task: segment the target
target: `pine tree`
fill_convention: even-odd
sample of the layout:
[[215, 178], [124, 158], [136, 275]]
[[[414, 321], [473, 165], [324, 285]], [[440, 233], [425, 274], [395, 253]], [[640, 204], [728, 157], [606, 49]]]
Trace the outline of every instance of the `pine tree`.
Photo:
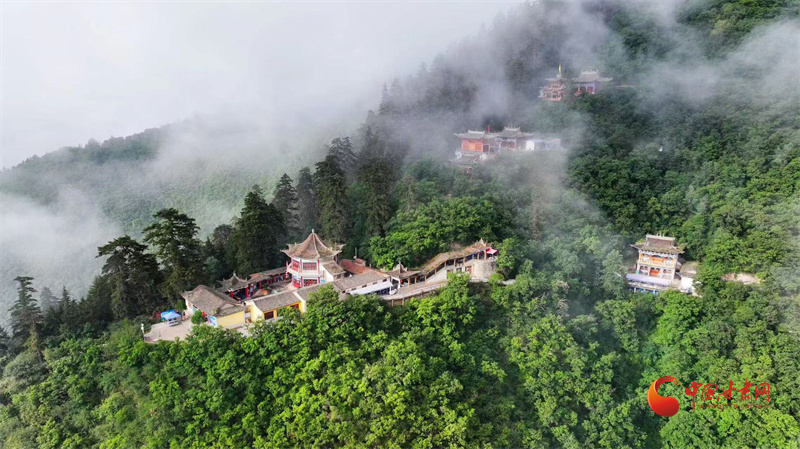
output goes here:
[[40, 293], [40, 307], [43, 313], [45, 313], [58, 306], [58, 299], [48, 287], [43, 287]]
[[317, 194], [318, 209], [320, 213], [320, 222], [323, 236], [332, 241], [345, 242], [347, 237], [349, 224], [347, 206], [347, 193], [344, 174], [338, 163], [337, 158], [329, 154], [324, 160], [315, 165], [314, 183]]
[[352, 182], [357, 164], [357, 159], [353, 149], [353, 146], [349, 137], [344, 137], [342, 138], [336, 138], [331, 141], [328, 154], [335, 157], [338, 162], [340, 167], [344, 173], [348, 184]]
[[383, 141], [373, 129], [371, 126], [368, 126], [364, 132], [362, 140], [362, 144], [358, 158], [362, 163], [362, 165], [373, 158], [385, 155], [386, 149]]
[[395, 181], [395, 168], [390, 164], [385, 156], [374, 156], [365, 161], [358, 172], [358, 179], [366, 188], [366, 195], [364, 203], [360, 205], [364, 217], [367, 231], [370, 235], [384, 237], [386, 233], [385, 225], [391, 218], [394, 212], [392, 192]]
[[198, 227], [193, 219], [173, 208], [159, 210], [154, 216], [158, 221], [145, 228], [145, 234], [144, 241], [152, 247], [159, 262], [163, 268], [165, 275], [160, 289], [162, 294], [170, 298], [177, 298], [181, 292], [194, 288], [205, 280], [203, 266], [201, 243], [197, 237]]
[[10, 354], [11, 348], [11, 340], [9, 335], [5, 328], [0, 326], [0, 358]]
[[212, 281], [229, 277], [234, 270], [235, 262], [235, 257], [234, 250], [232, 246], [231, 236], [233, 232], [233, 226], [228, 224], [224, 224], [216, 227], [203, 245], [203, 257], [206, 274], [206, 278]]
[[61, 297], [59, 300], [59, 307], [64, 307], [73, 306], [77, 303], [72, 299], [69, 292], [64, 285], [63, 287], [62, 285], [62, 292]]
[[97, 257], [108, 256], [101, 272], [108, 276], [113, 285], [112, 303], [111, 307], [115, 320], [133, 317], [137, 315], [154, 313], [158, 307], [165, 305], [161, 295], [158, 291], [158, 287], [161, 282], [161, 276], [156, 258], [151, 254], [146, 253], [147, 247], [126, 235], [118, 238], [99, 248]]
[[18, 284], [18, 298], [10, 309], [12, 333], [14, 339], [20, 342], [24, 342], [34, 333], [36, 333], [36, 327], [42, 320], [42, 312], [32, 294], [37, 291], [32, 287], [33, 278], [26, 276], [19, 276], [14, 279]]
[[279, 246], [278, 239], [286, 233], [283, 217], [275, 206], [265, 201], [260, 188], [255, 187], [246, 195], [245, 204], [240, 217], [235, 224], [231, 238], [235, 253], [236, 265], [236, 272], [240, 274], [249, 274], [273, 268], [279, 264]]
[[296, 189], [298, 209], [298, 230], [301, 237], [307, 235], [311, 230], [317, 226], [318, 216], [317, 201], [313, 178], [310, 170], [307, 166], [300, 170]]
[[113, 320], [113, 312], [111, 306], [112, 302], [111, 299], [114, 293], [114, 286], [108, 275], [100, 275], [95, 278], [85, 298], [78, 303], [75, 308], [78, 311], [73, 315], [77, 317], [79, 322], [84, 324], [84, 327], [89, 327], [96, 331], [100, 331], [109, 323]]
[[279, 238], [280, 244], [287, 243], [293, 239], [300, 237], [298, 230], [298, 202], [297, 193], [293, 185], [293, 181], [285, 172], [280, 179], [274, 190], [274, 197], [272, 203], [281, 215], [283, 219], [286, 229], [286, 235]]

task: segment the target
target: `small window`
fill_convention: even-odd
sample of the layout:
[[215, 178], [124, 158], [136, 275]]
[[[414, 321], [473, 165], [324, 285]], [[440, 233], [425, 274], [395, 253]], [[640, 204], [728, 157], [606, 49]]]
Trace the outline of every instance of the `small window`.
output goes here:
[[269, 311], [264, 313], [264, 318], [265, 320], [274, 319], [275, 317], [275, 311], [273, 310], [274, 311]]
[[288, 307], [299, 310], [300, 308], [300, 307], [299, 303], [296, 303], [291, 305]]
[[306, 262], [305, 261], [302, 265], [303, 267], [303, 271], [313, 271], [317, 270], [317, 263], [315, 262], [310, 262], [312, 263]]

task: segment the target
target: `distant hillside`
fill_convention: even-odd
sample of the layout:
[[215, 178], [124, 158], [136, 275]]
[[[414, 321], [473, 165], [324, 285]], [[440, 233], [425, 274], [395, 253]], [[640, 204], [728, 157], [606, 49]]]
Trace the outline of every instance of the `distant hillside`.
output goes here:
[[56, 291], [64, 285], [77, 295], [83, 295], [101, 266], [95, 257], [97, 248], [116, 236], [128, 233], [136, 237], [152, 220], [152, 213], [166, 207], [176, 207], [196, 218], [204, 236], [216, 225], [229, 222], [241, 207], [244, 195], [256, 183], [270, 194], [277, 180], [284, 171], [294, 176], [301, 167], [313, 163], [323, 147], [324, 138], [313, 144], [315, 136], [308, 135], [294, 143], [274, 142], [264, 138], [259, 128], [195, 119], [150, 130], [124, 138], [112, 138], [101, 143], [92, 140], [82, 147], [67, 147], [40, 157], [34, 157], [0, 174], [0, 197], [3, 203], [2, 226], [4, 230], [0, 239], [0, 308], [6, 310], [16, 296], [13, 279], [22, 274], [36, 277], [38, 289], [45, 285]]

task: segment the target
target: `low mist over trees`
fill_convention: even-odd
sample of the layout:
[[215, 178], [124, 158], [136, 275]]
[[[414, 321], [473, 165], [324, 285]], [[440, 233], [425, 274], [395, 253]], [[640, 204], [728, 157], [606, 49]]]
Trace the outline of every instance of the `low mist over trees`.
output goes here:
[[[799, 28], [797, 7], [788, 1], [734, 1], [676, 4], [670, 12], [650, 3], [549, 1], [523, 4], [409, 76], [388, 84], [376, 109], [351, 136], [337, 136], [317, 159], [299, 160], [282, 177], [241, 188], [242, 181], [221, 177], [207, 194], [240, 209], [237, 217], [202, 230], [188, 209], [168, 206], [147, 220], [124, 213], [137, 227], [97, 249], [102, 267], [84, 298], [53, 294], [54, 281], [15, 272], [18, 290], [7, 329], [0, 328], [0, 444], [5, 448], [56, 447], [404, 447], [569, 448], [734, 447], [797, 448], [800, 437], [800, 127], [798, 92], [786, 87], [798, 75], [785, 60]], [[153, 312], [180, 305], [179, 292], [283, 265], [283, 246], [315, 229], [326, 240], [345, 244], [343, 257], [360, 256], [371, 268], [418, 267], [436, 254], [484, 239], [498, 249], [497, 273], [486, 283], [455, 274], [435, 293], [392, 308], [376, 296], [340, 296], [324, 286], [310, 296], [306, 313], [284, 308], [278, 321], [253, 325], [249, 334], [197, 325], [187, 341], [145, 343], [139, 325], [154, 322]], [[658, 295], [629, 292], [624, 275], [637, 256], [629, 245], [649, 233], [669, 234], [685, 247], [684, 258], [698, 263], [697, 296], [668, 290]], [[457, 145], [451, 133], [506, 125], [561, 137], [564, 150], [507, 153], [467, 170], [449, 161]], [[570, 79], [591, 65], [615, 81], [593, 95], [568, 93], [561, 103], [540, 100], [538, 89], [560, 66]], [[698, 408], [684, 391], [695, 383], [717, 385], [713, 401], [704, 388], [693, 400], [698, 404], [738, 402], [739, 393], [720, 396], [727, 389], [769, 383], [768, 409]], [[648, 386], [663, 375], [677, 378], [683, 386], [663, 385], [660, 393], [678, 398], [681, 410], [669, 419], [656, 415], [647, 403]], [[132, 139], [73, 152], [75, 158], [122, 160], [125, 147], [144, 159], [151, 154]], [[55, 162], [43, 158], [14, 169], [32, 195], [52, 195], [41, 180]], [[722, 280], [728, 273], [747, 273], [759, 281], [750, 285]]]

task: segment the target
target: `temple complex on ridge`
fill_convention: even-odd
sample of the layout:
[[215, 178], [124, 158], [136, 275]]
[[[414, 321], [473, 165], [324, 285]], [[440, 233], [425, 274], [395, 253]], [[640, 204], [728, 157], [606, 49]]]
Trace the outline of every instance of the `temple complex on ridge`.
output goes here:
[[[385, 271], [366, 266], [363, 260], [339, 260], [342, 245], [323, 241], [313, 230], [302, 243], [290, 244], [283, 252], [289, 259], [284, 267], [253, 274], [244, 279], [236, 275], [221, 281], [219, 289], [201, 285], [193, 290], [182, 293], [186, 307], [185, 317], [201, 314], [206, 322], [212, 326], [234, 329], [245, 329], [247, 324], [259, 321], [279, 319], [279, 309], [292, 308], [305, 312], [309, 295], [329, 283], [342, 300], [353, 295], [377, 294], [389, 305], [401, 305], [411, 298], [429, 294], [446, 285], [448, 272], [467, 272], [473, 280], [487, 280], [494, 271], [497, 250], [482, 240], [466, 247], [457, 247], [451, 251], [439, 254], [418, 269], [410, 270], [399, 264], [393, 270]], [[151, 333], [151, 342], [159, 339]]]

